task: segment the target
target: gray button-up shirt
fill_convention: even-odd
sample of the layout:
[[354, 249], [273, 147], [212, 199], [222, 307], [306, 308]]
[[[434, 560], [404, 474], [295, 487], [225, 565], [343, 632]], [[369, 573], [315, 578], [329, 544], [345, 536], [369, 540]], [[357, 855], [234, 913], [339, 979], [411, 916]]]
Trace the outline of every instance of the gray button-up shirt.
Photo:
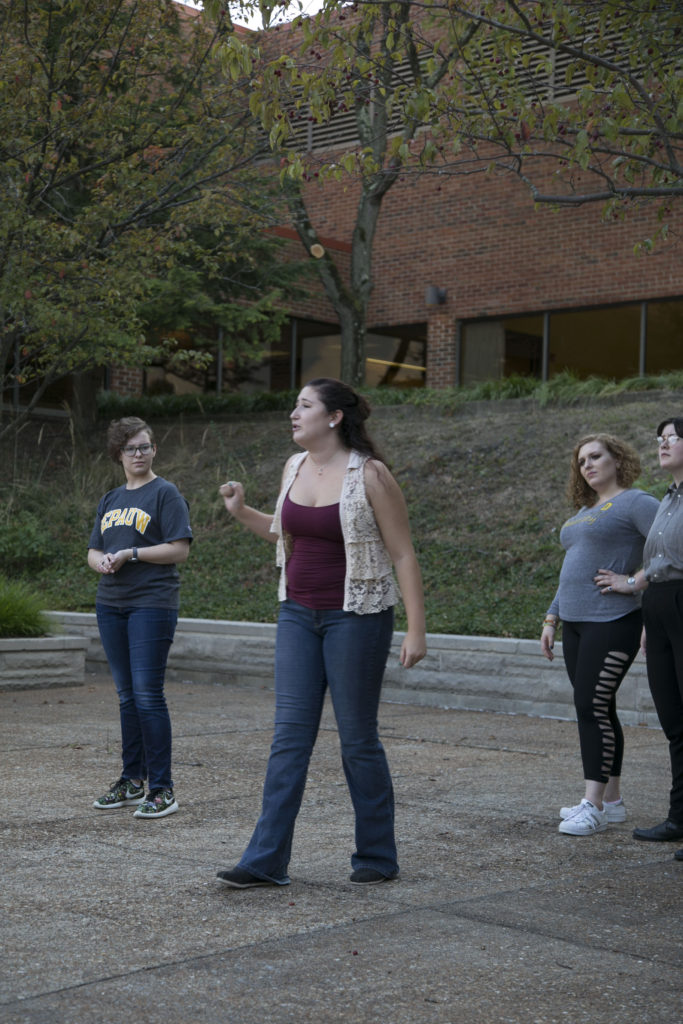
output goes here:
[[643, 557], [643, 565], [646, 578], [652, 584], [676, 580], [683, 580], [683, 483], [679, 485], [672, 484], [663, 498], [645, 543]]

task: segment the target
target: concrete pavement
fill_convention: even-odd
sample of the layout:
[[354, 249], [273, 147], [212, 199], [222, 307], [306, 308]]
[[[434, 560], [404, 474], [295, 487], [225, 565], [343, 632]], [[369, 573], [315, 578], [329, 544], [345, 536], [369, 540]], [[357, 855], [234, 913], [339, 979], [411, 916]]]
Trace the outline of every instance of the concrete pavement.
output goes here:
[[557, 808], [582, 796], [576, 725], [567, 721], [384, 703], [380, 726], [395, 780], [401, 879], [363, 889], [349, 883], [352, 819], [331, 712], [327, 708], [296, 832], [289, 887], [239, 892], [218, 883], [215, 871], [235, 864], [256, 820], [271, 732], [273, 694], [266, 688], [171, 682], [167, 690], [174, 728], [174, 775], [180, 812], [158, 822], [134, 819], [130, 809], [98, 813], [91, 803], [119, 774], [119, 730], [114, 687], [104, 675], [88, 675], [85, 687], [0, 692], [0, 770], [2, 774], [0, 1021], [4, 1024], [265, 1024], [375, 1024], [583, 1024], [679, 1024], [681, 1017], [681, 864], [672, 859], [678, 845], [634, 842], [630, 830], [664, 818], [669, 779], [666, 743], [657, 729], [627, 727], [624, 786], [630, 820], [590, 839], [559, 835]]

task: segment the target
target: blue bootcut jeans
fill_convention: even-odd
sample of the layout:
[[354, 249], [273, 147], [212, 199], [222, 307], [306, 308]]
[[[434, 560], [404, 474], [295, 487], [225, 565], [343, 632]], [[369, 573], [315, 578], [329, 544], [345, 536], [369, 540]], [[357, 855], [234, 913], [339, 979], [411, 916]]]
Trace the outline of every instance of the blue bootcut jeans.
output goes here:
[[302, 801], [309, 762], [319, 728], [325, 693], [328, 686], [340, 736], [342, 763], [355, 813], [355, 852], [350, 860], [354, 868], [371, 867], [390, 877], [399, 872], [394, 834], [394, 803], [393, 788], [385, 753], [378, 736], [377, 718], [382, 680], [393, 632], [393, 609], [365, 616], [339, 610], [314, 611], [288, 599], [281, 604], [275, 650], [275, 683], [276, 697], [275, 728], [265, 780], [261, 815], [239, 865], [254, 875], [284, 885], [291, 881], [287, 875], [295, 822]]
[[119, 608], [98, 603], [96, 609], [100, 637], [119, 696], [122, 743], [122, 777], [129, 779], [148, 779], [148, 789], [172, 788], [171, 763], [172, 736], [170, 718], [164, 694], [165, 669], [179, 614], [175, 609], [140, 607]]

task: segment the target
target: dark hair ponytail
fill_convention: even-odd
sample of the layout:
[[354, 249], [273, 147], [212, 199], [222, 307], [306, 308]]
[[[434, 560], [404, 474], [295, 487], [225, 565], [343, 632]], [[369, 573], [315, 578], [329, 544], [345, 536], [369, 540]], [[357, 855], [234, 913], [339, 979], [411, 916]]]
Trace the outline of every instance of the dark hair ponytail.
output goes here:
[[339, 410], [344, 414], [339, 426], [340, 435], [344, 446], [385, 464], [385, 460], [366, 431], [365, 422], [370, 414], [371, 410], [367, 400], [350, 386], [335, 378], [317, 378], [307, 382], [305, 386], [315, 390], [329, 414]]

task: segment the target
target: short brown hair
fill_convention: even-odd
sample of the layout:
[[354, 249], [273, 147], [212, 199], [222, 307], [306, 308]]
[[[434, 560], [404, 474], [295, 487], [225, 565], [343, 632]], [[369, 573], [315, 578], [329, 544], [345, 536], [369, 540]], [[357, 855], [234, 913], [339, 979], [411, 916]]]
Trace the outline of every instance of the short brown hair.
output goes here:
[[154, 443], [153, 431], [145, 421], [138, 417], [131, 416], [111, 421], [107, 433], [107, 452], [112, 461], [119, 463], [121, 450], [128, 440], [140, 431], [144, 431], [148, 434], [150, 442]]
[[610, 453], [617, 463], [617, 482], [620, 487], [630, 488], [641, 473], [640, 459], [634, 448], [626, 442], [612, 435], [603, 433], [588, 434], [576, 442], [572, 453], [569, 479], [567, 487], [567, 495], [570, 502], [575, 509], [595, 504], [597, 500], [596, 492], [581, 475], [578, 463], [578, 455], [581, 448], [586, 444], [597, 441]]

